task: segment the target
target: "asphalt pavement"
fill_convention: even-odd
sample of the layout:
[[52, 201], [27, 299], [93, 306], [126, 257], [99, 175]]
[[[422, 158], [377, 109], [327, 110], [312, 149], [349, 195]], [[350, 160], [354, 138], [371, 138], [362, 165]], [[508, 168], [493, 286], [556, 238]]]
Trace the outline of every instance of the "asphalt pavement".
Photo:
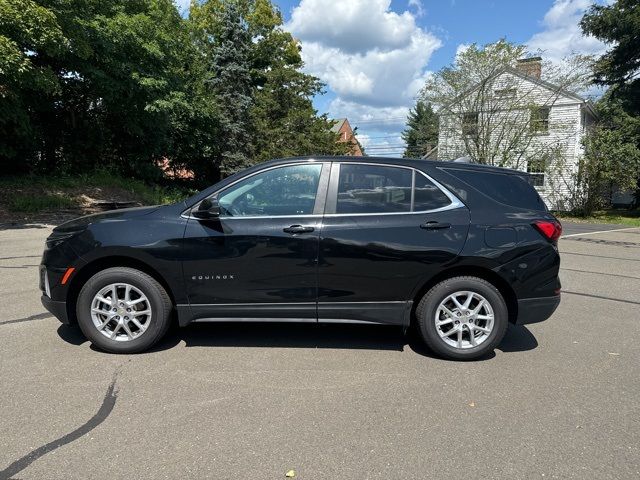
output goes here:
[[48, 228], [0, 228], [0, 478], [24, 479], [279, 479], [292, 469], [298, 479], [529, 479], [533, 478], [640, 479], [640, 228], [599, 232], [613, 227], [565, 224], [561, 241], [563, 297], [557, 312], [548, 321], [524, 327], [511, 327], [494, 356], [475, 362], [440, 361], [396, 328], [370, 326], [268, 325], [196, 325], [173, 331], [150, 353], [127, 356], [106, 354], [92, 348], [77, 329], [64, 326], [45, 312], [39, 300], [37, 267]]

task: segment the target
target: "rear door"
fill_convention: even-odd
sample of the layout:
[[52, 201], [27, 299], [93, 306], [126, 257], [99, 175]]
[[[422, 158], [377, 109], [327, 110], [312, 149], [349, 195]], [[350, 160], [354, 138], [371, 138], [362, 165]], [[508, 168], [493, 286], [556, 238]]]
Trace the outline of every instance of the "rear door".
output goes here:
[[408, 324], [413, 296], [426, 281], [455, 259], [463, 247], [469, 227], [469, 213], [466, 207], [451, 194], [420, 171], [403, 166], [341, 162], [333, 162], [320, 243], [318, 278], [318, 316], [321, 321], [334, 321], [352, 320], [394, 324]]

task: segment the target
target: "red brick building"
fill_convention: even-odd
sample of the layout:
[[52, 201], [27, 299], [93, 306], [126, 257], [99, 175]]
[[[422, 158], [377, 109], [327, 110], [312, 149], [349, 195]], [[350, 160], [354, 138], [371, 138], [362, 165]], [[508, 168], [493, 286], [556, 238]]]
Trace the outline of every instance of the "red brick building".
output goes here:
[[338, 119], [336, 124], [331, 128], [332, 132], [340, 134], [340, 136], [338, 141], [344, 143], [350, 143], [351, 145], [350, 151], [347, 155], [358, 156], [364, 156], [362, 148], [355, 136], [350, 124], [347, 118], [341, 118], [343, 119]]

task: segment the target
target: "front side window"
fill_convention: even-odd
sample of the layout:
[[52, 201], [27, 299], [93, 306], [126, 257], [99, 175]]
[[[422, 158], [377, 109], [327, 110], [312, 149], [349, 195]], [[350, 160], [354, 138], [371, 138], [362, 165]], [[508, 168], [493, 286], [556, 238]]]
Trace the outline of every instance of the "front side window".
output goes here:
[[411, 206], [412, 170], [408, 169], [385, 166], [344, 164], [340, 168], [336, 214], [371, 213], [410, 212]]
[[307, 215], [313, 213], [322, 166], [321, 164], [307, 164], [286, 166], [272, 169], [251, 176], [231, 186], [218, 195], [218, 200], [223, 216], [241, 217], [246, 216], [282, 216]]

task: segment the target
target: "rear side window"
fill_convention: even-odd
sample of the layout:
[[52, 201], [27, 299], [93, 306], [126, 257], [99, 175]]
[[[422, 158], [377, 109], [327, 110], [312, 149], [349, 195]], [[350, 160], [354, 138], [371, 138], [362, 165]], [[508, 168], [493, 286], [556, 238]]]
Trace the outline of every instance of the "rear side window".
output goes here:
[[336, 207], [336, 213], [341, 214], [374, 213], [390, 213], [433, 210], [451, 205], [451, 200], [433, 183], [424, 175], [415, 170], [415, 186], [412, 193], [414, 169], [385, 166], [349, 164], [341, 164], [340, 169]]
[[448, 169], [444, 169], [482, 193], [500, 203], [521, 208], [540, 210], [546, 210], [546, 206], [534, 188], [529, 182], [519, 175], [511, 174], [502, 174], [494, 172], [484, 172], [476, 170]]
[[419, 212], [422, 211], [433, 210], [444, 207], [450, 204], [451, 200], [434, 184], [425, 176], [416, 171], [414, 201], [413, 211]]
[[410, 212], [411, 206], [412, 169], [367, 165], [343, 164], [340, 168], [336, 214], [364, 213]]

